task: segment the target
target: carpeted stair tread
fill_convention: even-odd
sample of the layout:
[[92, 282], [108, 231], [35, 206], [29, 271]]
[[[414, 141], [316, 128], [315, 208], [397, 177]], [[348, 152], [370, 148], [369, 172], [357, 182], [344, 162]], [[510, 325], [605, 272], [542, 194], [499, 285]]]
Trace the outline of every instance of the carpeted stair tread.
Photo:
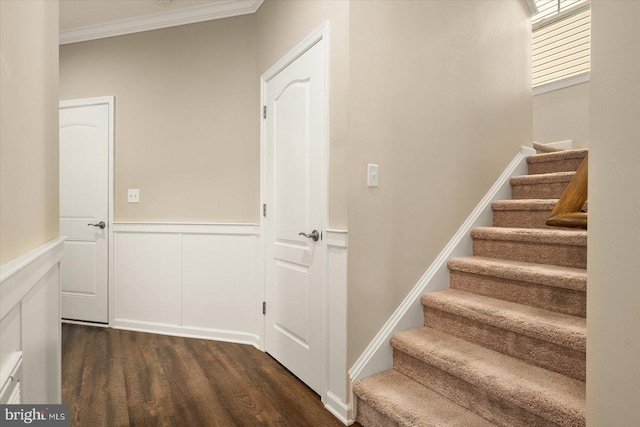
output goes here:
[[448, 269], [468, 273], [526, 282], [587, 292], [587, 269], [533, 263], [484, 257], [452, 258], [448, 263]]
[[[394, 370], [389, 370], [358, 382], [354, 386], [354, 393], [359, 397], [358, 421], [368, 426], [385, 426], [390, 425], [425, 427], [466, 426], [482, 427], [495, 426], [480, 416], [457, 404], [399, 372]], [[368, 408], [363, 411], [361, 401], [365, 401], [368, 406], [382, 415], [370, 414]]]
[[548, 342], [582, 352], [586, 352], [586, 322], [584, 318], [562, 314], [524, 305], [452, 289], [447, 289], [423, 295], [421, 299], [423, 306], [465, 317], [472, 320]]
[[587, 232], [582, 230], [568, 229], [535, 229], [499, 227], [478, 227], [471, 230], [471, 237], [475, 239], [505, 241], [511, 241], [537, 243], [557, 244], [562, 245], [587, 246]]
[[566, 150], [549, 153], [543, 153], [528, 157], [527, 160], [529, 170], [529, 174], [536, 174], [563, 171], [573, 170], [575, 171], [587, 153], [589, 149], [576, 149], [572, 150]]
[[[427, 327], [421, 327], [400, 332], [394, 335], [391, 342], [395, 349], [417, 360], [432, 366], [485, 391], [493, 396], [490, 400], [499, 406], [502, 400], [559, 425], [585, 425], [585, 383], [581, 381], [529, 364], [517, 359], [466, 341]], [[411, 376], [410, 368], [405, 374]]]

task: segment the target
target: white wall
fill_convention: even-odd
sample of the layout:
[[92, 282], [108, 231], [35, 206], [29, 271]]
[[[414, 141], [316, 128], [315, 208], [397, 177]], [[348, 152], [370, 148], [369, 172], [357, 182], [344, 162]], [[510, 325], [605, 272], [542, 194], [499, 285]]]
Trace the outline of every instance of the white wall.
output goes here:
[[[115, 221], [152, 221], [226, 223], [256, 223], [259, 215], [259, 88], [255, 73], [256, 65], [255, 15], [248, 15], [60, 46], [60, 100], [114, 95], [115, 102]], [[130, 187], [140, 189], [140, 204], [127, 204], [127, 191]]]
[[58, 236], [59, 232], [58, 215], [58, 0], [35, 0], [31, 1], [0, 1], [0, 84], [1, 88], [0, 107], [0, 265], [5, 263]]
[[533, 96], [533, 137], [535, 141], [543, 143], [562, 141], [571, 139], [575, 148], [587, 148], [589, 144], [589, 81], [580, 84]]
[[[524, 1], [375, 1], [371, 2], [352, 2], [350, 7], [349, 122], [349, 219], [348, 308], [349, 366], [354, 362], [427, 269], [518, 151], [521, 145], [530, 145], [532, 140], [531, 39], [529, 11]], [[380, 164], [379, 188], [367, 188], [367, 163]]]
[[592, 426], [640, 426], [640, 408], [638, 397], [640, 386], [640, 226], [640, 169], [637, 164], [640, 157], [640, 57], [637, 53], [640, 42], [640, 2], [622, 1], [592, 1], [592, 51], [589, 177], [589, 216], [587, 322], [587, 425]]

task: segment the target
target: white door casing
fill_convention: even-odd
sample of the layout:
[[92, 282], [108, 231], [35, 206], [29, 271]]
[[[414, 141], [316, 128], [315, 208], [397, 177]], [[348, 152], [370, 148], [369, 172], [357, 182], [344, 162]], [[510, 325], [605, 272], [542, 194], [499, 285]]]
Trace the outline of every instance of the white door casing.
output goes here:
[[[112, 219], [111, 194], [111, 159], [113, 123], [113, 97], [60, 102], [60, 234], [66, 236], [64, 260], [61, 265], [62, 318], [90, 322], [109, 323], [109, 238]], [[99, 225], [104, 222], [104, 229]]]
[[263, 80], [263, 97], [266, 108], [263, 154], [264, 158], [263, 199], [267, 206], [267, 214], [263, 219], [266, 316], [264, 349], [319, 394], [323, 393], [324, 369], [324, 322], [325, 244], [322, 238], [316, 241], [298, 234], [302, 232], [309, 234], [315, 229], [320, 235], [325, 228], [326, 214], [326, 62], [325, 41], [323, 37], [301, 54], [296, 57], [270, 78]]

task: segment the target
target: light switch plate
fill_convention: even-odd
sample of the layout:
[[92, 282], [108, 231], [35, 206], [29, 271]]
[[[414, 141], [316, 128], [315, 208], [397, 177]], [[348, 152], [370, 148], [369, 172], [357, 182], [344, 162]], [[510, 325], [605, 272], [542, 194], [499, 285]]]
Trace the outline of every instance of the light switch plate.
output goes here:
[[128, 203], [139, 203], [140, 201], [140, 190], [138, 189], [128, 189]]
[[376, 164], [368, 164], [367, 175], [367, 186], [373, 188], [377, 188], [379, 184], [379, 166]]

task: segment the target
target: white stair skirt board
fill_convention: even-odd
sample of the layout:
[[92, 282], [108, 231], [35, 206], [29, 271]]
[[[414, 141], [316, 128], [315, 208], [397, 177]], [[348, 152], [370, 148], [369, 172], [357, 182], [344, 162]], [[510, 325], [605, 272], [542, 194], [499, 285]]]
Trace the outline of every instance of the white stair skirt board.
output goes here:
[[465, 221], [418, 282], [349, 370], [350, 384], [385, 370], [392, 368], [392, 348], [388, 342], [394, 333], [421, 325], [423, 321], [423, 310], [420, 299], [423, 294], [449, 287], [449, 271], [447, 267], [447, 261], [454, 257], [470, 256], [472, 252], [472, 240], [470, 236], [470, 230], [475, 227], [490, 226], [492, 222], [492, 213], [491, 204], [494, 200], [511, 199], [510, 177], [527, 174], [527, 165], [526, 158], [536, 153], [531, 147], [522, 147], [518, 153], [491, 188]]
[[259, 226], [255, 224], [135, 223], [115, 223], [114, 228], [114, 315], [111, 324], [114, 328], [249, 344], [259, 347], [259, 322], [262, 315], [261, 303], [258, 299], [258, 262]]

